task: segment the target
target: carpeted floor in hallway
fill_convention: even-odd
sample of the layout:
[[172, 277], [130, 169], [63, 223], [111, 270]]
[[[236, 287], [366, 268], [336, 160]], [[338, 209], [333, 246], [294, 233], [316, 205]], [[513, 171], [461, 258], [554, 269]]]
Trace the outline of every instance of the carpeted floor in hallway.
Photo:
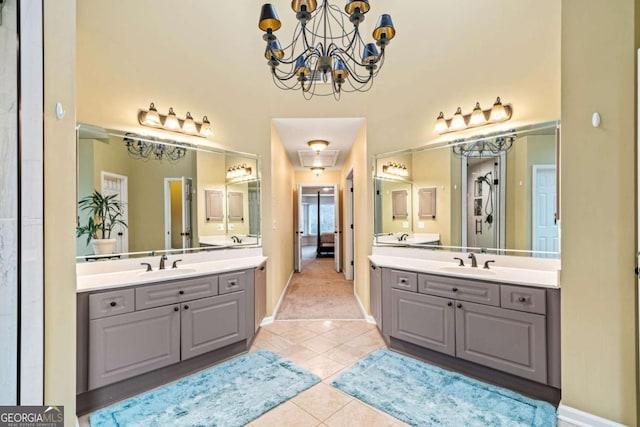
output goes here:
[[344, 279], [344, 275], [335, 271], [335, 258], [315, 258], [315, 247], [303, 247], [303, 254], [302, 271], [294, 274], [290, 285], [277, 315], [277, 320], [312, 319], [362, 319], [363, 315], [354, 296], [353, 282]]

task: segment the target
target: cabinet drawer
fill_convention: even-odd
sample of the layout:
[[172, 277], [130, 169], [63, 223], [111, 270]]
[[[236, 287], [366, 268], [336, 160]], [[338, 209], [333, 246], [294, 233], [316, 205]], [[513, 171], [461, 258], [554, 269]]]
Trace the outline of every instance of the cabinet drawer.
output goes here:
[[501, 307], [506, 308], [540, 314], [546, 314], [546, 292], [544, 289], [515, 286], [505, 285], [501, 285]]
[[390, 282], [392, 288], [397, 289], [413, 292], [417, 292], [417, 273], [413, 273], [400, 270], [396, 270], [392, 269], [389, 276]]
[[135, 289], [136, 305], [136, 310], [144, 309], [177, 303], [207, 297], [218, 295], [218, 276], [206, 276], [198, 278], [162, 284], [158, 284], [140, 287]]
[[420, 274], [418, 280], [418, 292], [433, 295], [465, 301], [467, 301], [496, 306], [500, 306], [500, 285], [491, 283], [471, 281], [462, 279], [435, 276]]
[[219, 293], [220, 295], [238, 291], [244, 290], [246, 286], [245, 273], [243, 270], [242, 272], [238, 272], [219, 275]]
[[134, 300], [134, 289], [127, 289], [125, 290], [120, 290], [93, 294], [89, 295], [89, 319], [96, 319], [126, 313], [133, 312], [135, 307]]

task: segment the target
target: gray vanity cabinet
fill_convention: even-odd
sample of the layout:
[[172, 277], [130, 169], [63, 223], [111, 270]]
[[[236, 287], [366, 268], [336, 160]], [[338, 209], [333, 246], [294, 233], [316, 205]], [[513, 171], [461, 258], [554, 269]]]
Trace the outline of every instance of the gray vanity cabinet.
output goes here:
[[543, 383], [547, 383], [547, 361], [546, 328], [545, 317], [541, 315], [466, 302], [457, 302], [455, 313], [456, 335], [456, 352], [457, 357], [464, 359], [535, 381]]
[[221, 348], [229, 344], [246, 339], [245, 304], [245, 293], [242, 291], [214, 297], [200, 299], [190, 302], [181, 304], [182, 317], [181, 326], [181, 347], [182, 361], [198, 355]]
[[[383, 335], [481, 365], [554, 387], [560, 388], [559, 309], [559, 290], [548, 289], [461, 278], [419, 273], [389, 268], [377, 269], [381, 271], [381, 286], [375, 269], [371, 271], [371, 310], [379, 325], [382, 324]], [[376, 301], [381, 294], [381, 302]]]
[[88, 388], [92, 389], [175, 363], [180, 360], [180, 312], [178, 304], [91, 320], [89, 328], [89, 362]]
[[371, 313], [377, 325], [378, 329], [382, 330], [382, 276], [381, 269], [374, 264], [370, 262], [370, 301]]
[[444, 298], [404, 291], [392, 288], [391, 336], [437, 351], [454, 356], [456, 352], [455, 331], [455, 312], [452, 301]]

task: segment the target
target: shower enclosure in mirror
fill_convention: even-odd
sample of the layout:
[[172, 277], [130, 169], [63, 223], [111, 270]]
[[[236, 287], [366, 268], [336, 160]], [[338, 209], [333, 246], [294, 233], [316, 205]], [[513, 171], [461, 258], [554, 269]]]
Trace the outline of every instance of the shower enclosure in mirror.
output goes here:
[[[480, 251], [549, 257], [559, 257], [559, 227], [557, 221], [557, 139], [559, 122], [553, 121], [519, 127], [503, 132], [430, 145], [400, 152], [388, 153], [376, 156], [376, 171], [374, 179], [374, 243], [378, 245], [392, 245]], [[407, 217], [399, 218], [396, 214], [401, 207], [407, 208]]]
[[[115, 227], [110, 236], [116, 240], [114, 252], [104, 256], [97, 256], [85, 237], [77, 239], [77, 256], [79, 261], [140, 255], [147, 256], [152, 253], [172, 252], [176, 253], [260, 245], [260, 196], [259, 157], [252, 154], [233, 152], [175, 141], [168, 138], [160, 139], [133, 133], [81, 124], [78, 127], [78, 201], [97, 190], [104, 196], [112, 196], [123, 205], [122, 225]], [[88, 223], [88, 212], [79, 210], [78, 224]]]

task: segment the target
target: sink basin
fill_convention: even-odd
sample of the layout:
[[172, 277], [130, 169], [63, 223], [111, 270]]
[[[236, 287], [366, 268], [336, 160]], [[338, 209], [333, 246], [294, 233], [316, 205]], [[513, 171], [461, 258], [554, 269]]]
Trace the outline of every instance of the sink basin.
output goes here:
[[495, 272], [488, 269], [468, 267], [456, 266], [451, 266], [449, 267], [443, 267], [439, 269], [440, 271], [460, 274], [479, 275], [483, 275], [488, 276], [495, 275]]
[[197, 272], [197, 270], [193, 268], [183, 268], [177, 267], [179, 268], [171, 269], [158, 270], [147, 272], [138, 273], [138, 277], [147, 279], [161, 278], [179, 276]]

